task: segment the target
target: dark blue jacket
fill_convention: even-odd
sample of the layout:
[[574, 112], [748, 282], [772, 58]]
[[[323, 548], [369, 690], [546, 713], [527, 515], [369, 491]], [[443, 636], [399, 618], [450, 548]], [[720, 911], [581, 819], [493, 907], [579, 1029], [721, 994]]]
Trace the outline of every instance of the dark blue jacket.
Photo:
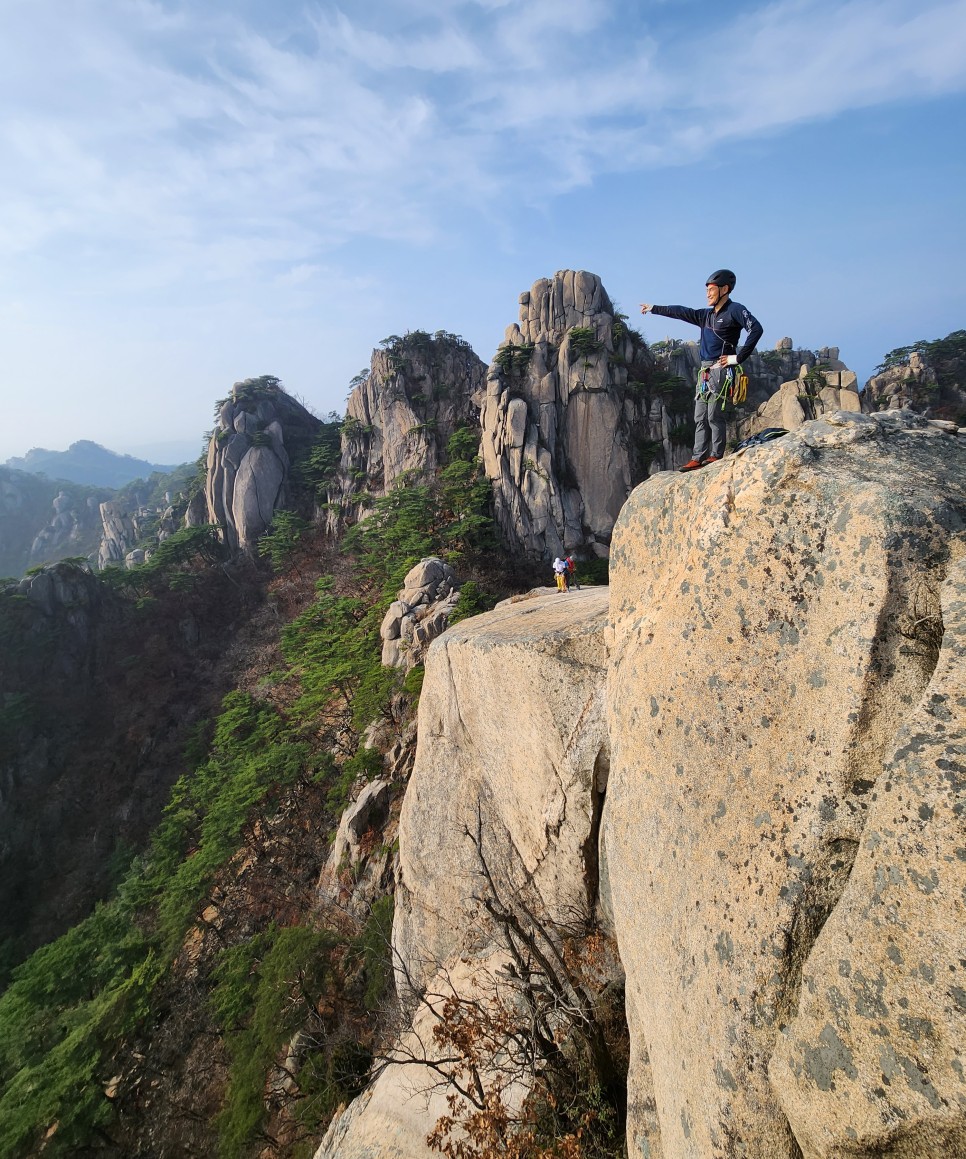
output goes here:
[[[717, 361], [722, 354], [736, 354], [739, 363], [743, 362], [754, 350], [763, 333], [762, 327], [745, 306], [730, 299], [717, 315], [711, 307], [697, 309], [681, 306], [651, 306], [651, 314], [673, 318], [701, 327], [700, 356], [703, 361]], [[748, 339], [739, 349], [738, 342], [742, 328], [748, 332]]]

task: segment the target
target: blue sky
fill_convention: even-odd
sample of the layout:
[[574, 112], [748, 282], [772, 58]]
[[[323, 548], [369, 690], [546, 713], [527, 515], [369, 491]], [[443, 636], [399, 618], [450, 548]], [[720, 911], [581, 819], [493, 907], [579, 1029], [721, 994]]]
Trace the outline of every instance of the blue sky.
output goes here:
[[638, 302], [701, 304], [706, 274], [723, 265], [738, 271], [736, 294], [763, 322], [766, 348], [786, 334], [803, 346], [836, 345], [863, 381], [888, 349], [963, 327], [966, 100], [966, 0], [779, 0], [722, 4], [683, 0], [371, 0], [366, 5], [236, 0], [0, 0], [0, 341], [5, 421], [0, 426], [0, 461], [38, 445], [58, 450], [80, 437], [164, 461], [199, 452], [217, 400], [239, 378], [271, 372], [318, 413], [343, 410], [349, 382], [384, 336], [416, 328], [458, 332], [489, 362], [532, 281], [566, 267], [593, 271], [649, 338], [694, 335], [687, 326], [637, 315]]

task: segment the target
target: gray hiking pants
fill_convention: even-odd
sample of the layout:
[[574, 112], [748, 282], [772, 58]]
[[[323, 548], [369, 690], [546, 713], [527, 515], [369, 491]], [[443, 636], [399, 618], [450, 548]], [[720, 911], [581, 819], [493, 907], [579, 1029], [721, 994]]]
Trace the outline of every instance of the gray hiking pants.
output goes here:
[[703, 460], [710, 454], [720, 458], [724, 456], [727, 428], [725, 413], [725, 378], [729, 369], [715, 365], [710, 368], [709, 379], [705, 393], [700, 389], [705, 385], [699, 378], [698, 391], [695, 401], [694, 417], [696, 430], [692, 457], [697, 460]]

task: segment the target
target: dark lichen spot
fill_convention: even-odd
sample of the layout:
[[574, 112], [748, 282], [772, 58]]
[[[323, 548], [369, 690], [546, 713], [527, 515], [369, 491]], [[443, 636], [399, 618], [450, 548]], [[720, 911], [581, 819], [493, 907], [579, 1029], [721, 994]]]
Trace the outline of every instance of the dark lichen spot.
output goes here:
[[723, 964], [732, 962], [734, 954], [734, 946], [731, 936], [725, 931], [719, 934], [715, 944], [716, 951], [719, 961]]
[[716, 1081], [719, 1087], [735, 1092], [738, 1090], [738, 1085], [732, 1073], [718, 1061], [715, 1066], [715, 1071]]
[[820, 1090], [828, 1091], [833, 1089], [833, 1077], [836, 1071], [841, 1071], [847, 1078], [854, 1080], [858, 1073], [854, 1065], [852, 1054], [833, 1026], [827, 1023], [819, 1036], [819, 1045], [814, 1048], [806, 1046], [804, 1050], [804, 1070]]

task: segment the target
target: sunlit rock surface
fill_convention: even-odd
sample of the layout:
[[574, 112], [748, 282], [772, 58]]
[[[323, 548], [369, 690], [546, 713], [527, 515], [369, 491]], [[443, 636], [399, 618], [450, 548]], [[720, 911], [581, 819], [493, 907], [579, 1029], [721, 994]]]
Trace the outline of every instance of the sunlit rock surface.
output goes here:
[[[966, 836], [963, 818], [966, 617], [966, 449], [960, 439], [908, 412], [835, 412], [784, 438], [690, 475], [660, 474], [635, 490], [614, 527], [610, 589], [538, 596], [456, 625], [430, 647], [420, 707], [418, 754], [400, 822], [400, 872], [394, 940], [401, 993], [407, 1000], [455, 958], [481, 962], [493, 949], [487, 925], [473, 920], [481, 847], [508, 885], [521, 865], [551, 916], [574, 906], [595, 911], [616, 936], [626, 980], [632, 1059], [629, 1077], [628, 1154], [664, 1159], [956, 1156], [966, 1153], [964, 914]], [[439, 1112], [384, 1079], [334, 1124], [320, 1156], [419, 1157]]]

